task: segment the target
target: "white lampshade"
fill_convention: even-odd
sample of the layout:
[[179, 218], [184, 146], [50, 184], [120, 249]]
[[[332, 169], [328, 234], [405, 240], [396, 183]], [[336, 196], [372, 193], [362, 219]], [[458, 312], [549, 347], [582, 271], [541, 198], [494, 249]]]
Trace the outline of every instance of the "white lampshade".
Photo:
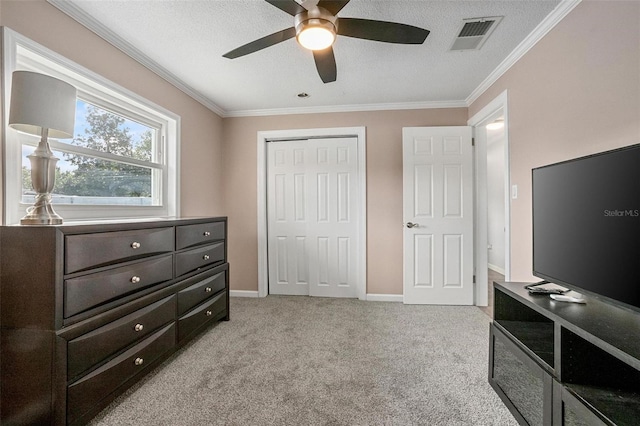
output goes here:
[[14, 71], [12, 78], [12, 90], [9, 121], [9, 126], [17, 130], [40, 136], [43, 128], [49, 129], [49, 137], [58, 138], [73, 138], [76, 102], [76, 89], [71, 85], [65, 82], [49, 76], [28, 71]]

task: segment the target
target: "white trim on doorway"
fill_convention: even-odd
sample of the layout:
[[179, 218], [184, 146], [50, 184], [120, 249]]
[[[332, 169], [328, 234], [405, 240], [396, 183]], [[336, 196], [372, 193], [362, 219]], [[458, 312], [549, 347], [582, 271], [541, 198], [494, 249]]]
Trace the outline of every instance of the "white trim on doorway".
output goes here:
[[508, 127], [509, 118], [508, 111], [508, 94], [505, 90], [477, 113], [469, 119], [467, 124], [473, 127], [476, 144], [475, 157], [475, 179], [476, 183], [475, 216], [475, 252], [474, 261], [475, 265], [476, 287], [475, 304], [479, 306], [488, 306], [488, 262], [487, 249], [488, 235], [487, 212], [487, 179], [486, 160], [487, 154], [486, 135], [478, 130], [496, 117], [496, 113], [502, 111], [504, 118], [504, 153], [505, 211], [505, 265], [504, 270], [505, 280], [509, 282], [511, 269], [510, 254], [510, 223], [511, 212], [510, 193], [510, 165]]
[[287, 140], [326, 137], [340, 137], [349, 136], [357, 138], [359, 194], [357, 194], [361, 217], [359, 223], [359, 246], [363, 248], [359, 254], [357, 269], [358, 269], [357, 292], [359, 300], [367, 300], [366, 287], [366, 246], [366, 152], [366, 132], [365, 127], [346, 127], [344, 128], [330, 128], [260, 131], [257, 135], [257, 215], [258, 247], [258, 297], [265, 297], [268, 293], [267, 213], [267, 194], [266, 143], [271, 140]]

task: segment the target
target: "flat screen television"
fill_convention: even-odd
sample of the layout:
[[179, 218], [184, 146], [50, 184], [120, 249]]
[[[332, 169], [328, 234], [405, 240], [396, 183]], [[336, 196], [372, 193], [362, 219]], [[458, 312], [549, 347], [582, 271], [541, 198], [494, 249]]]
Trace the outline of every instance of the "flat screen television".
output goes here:
[[604, 298], [635, 310], [640, 310], [640, 144], [598, 154], [532, 169], [533, 237], [533, 274], [547, 281], [562, 285], [581, 293]]

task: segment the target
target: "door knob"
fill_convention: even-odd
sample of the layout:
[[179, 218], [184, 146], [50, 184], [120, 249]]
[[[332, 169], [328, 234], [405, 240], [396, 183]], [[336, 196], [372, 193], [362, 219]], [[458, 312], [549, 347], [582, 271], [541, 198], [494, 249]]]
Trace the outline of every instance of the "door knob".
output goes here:
[[406, 228], [418, 228], [419, 226], [419, 224], [417, 223], [407, 222], [406, 226], [408, 227]]

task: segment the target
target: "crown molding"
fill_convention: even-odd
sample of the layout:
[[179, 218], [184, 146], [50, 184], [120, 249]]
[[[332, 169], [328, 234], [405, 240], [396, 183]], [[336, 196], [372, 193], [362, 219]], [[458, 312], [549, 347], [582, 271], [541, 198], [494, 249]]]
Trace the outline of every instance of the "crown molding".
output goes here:
[[120, 36], [73, 4], [65, 0], [46, 0], [52, 5], [114, 46], [189, 96], [221, 117], [238, 117], [282, 115], [328, 113], [420, 109], [449, 108], [468, 107], [476, 100], [570, 12], [583, 0], [562, 0], [558, 5], [497, 67], [465, 100], [397, 103], [343, 105], [294, 108], [284, 108], [249, 110], [226, 111], [201, 94], [172, 73], [160, 65]]
[[451, 108], [467, 108], [466, 100], [458, 101], [444, 101], [422, 102], [393, 103], [375, 104], [361, 104], [347, 105], [325, 106], [284, 108], [249, 110], [228, 111], [222, 117], [238, 117], [261, 116], [304, 114], [333, 113], [349, 112], [384, 111], [395, 110], [424, 109]]
[[476, 100], [494, 83], [521, 58], [532, 48], [571, 11], [583, 0], [562, 0], [554, 10], [519, 44], [477, 88], [472, 92], [466, 100], [466, 105], [469, 106]]
[[235, 117], [258, 116], [347, 112], [390, 110], [445, 108], [467, 107], [466, 101], [447, 101], [403, 103], [325, 106], [297, 108], [283, 108], [251, 110], [226, 111], [185, 83], [180, 79], [100, 22], [88, 14], [71, 2], [64, 0], [46, 0], [52, 5], [114, 46], [156, 74], [221, 117]]
[[171, 84], [201, 104], [220, 116], [224, 116], [225, 111], [210, 100], [188, 85], [172, 73], [167, 70], [131, 44], [101, 23], [70, 2], [63, 0], [48, 0], [46, 1], [123, 52]]

